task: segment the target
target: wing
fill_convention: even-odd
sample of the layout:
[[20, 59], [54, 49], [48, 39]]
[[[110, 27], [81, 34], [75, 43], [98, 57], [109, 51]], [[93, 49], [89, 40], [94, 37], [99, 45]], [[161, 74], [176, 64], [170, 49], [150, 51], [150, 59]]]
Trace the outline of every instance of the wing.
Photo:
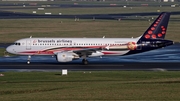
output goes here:
[[44, 51], [50, 51], [54, 53], [55, 54], [57, 54], [63, 52], [72, 52], [78, 55], [80, 56], [78, 57], [93, 55], [91, 54], [97, 52], [95, 51], [100, 51], [105, 47], [103, 46], [91, 46], [77, 47], [62, 47], [56, 46], [54, 47], [50, 47], [43, 50]]
[[91, 53], [96, 53], [94, 52], [102, 50], [102, 47], [99, 47], [95, 48], [84, 48], [77, 50], [72, 51], [77, 54], [81, 57], [84, 56], [88, 56], [93, 54]]

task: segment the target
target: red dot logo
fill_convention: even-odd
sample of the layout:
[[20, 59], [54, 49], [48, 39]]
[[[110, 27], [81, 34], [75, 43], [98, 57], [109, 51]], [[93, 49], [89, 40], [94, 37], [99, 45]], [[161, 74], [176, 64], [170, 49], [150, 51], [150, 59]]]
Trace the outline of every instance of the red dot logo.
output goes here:
[[156, 35], [154, 34], [151, 36], [154, 40], [156, 37]]
[[158, 22], [157, 20], [156, 24], [160, 23]]
[[155, 27], [158, 25], [156, 24], [152, 25]]
[[147, 39], [151, 38], [150, 37], [150, 35], [146, 34], [145, 37]]
[[161, 29], [164, 31], [167, 29], [163, 28]]
[[155, 30], [155, 28], [153, 27], [151, 27], [151, 30]]
[[152, 34], [152, 31], [150, 30], [149, 29], [148, 34]]
[[162, 34], [160, 33], [159, 32], [158, 37], [162, 37]]
[[33, 40], [33, 44], [35, 44], [37, 41], [38, 40]]
[[162, 30], [162, 34], [165, 34], [167, 32], [163, 31]]

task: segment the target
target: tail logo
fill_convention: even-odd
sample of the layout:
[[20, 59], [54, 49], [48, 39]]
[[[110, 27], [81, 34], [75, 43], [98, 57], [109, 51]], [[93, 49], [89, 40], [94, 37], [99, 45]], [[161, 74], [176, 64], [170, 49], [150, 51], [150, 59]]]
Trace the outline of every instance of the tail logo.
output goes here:
[[[162, 26], [163, 21], [162, 23], [162, 19], [164, 15], [163, 13], [151, 26], [148, 30], [144, 36], [145, 39], [154, 39], [163, 37], [166, 33], [166, 28], [163, 24]], [[157, 29], [161, 29], [158, 31], [157, 33]]]
[[137, 47], [136, 43], [134, 42], [128, 42], [127, 46], [129, 50], [135, 50]]
[[33, 44], [35, 44], [37, 41], [38, 40], [33, 40]]

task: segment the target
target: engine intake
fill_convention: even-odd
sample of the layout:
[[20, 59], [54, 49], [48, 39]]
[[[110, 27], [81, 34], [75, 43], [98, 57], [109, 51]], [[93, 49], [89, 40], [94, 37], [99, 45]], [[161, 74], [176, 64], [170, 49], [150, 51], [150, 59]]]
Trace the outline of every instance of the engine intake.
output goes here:
[[59, 62], [69, 62], [73, 60], [74, 59], [78, 59], [79, 57], [77, 54], [68, 52], [61, 52], [63, 53], [58, 53], [56, 56], [56, 60]]

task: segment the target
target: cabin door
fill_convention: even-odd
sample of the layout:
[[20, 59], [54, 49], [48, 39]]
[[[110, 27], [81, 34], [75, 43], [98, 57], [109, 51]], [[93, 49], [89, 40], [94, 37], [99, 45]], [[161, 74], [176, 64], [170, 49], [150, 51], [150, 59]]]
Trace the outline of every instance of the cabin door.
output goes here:
[[26, 50], [31, 50], [31, 40], [26, 40]]

